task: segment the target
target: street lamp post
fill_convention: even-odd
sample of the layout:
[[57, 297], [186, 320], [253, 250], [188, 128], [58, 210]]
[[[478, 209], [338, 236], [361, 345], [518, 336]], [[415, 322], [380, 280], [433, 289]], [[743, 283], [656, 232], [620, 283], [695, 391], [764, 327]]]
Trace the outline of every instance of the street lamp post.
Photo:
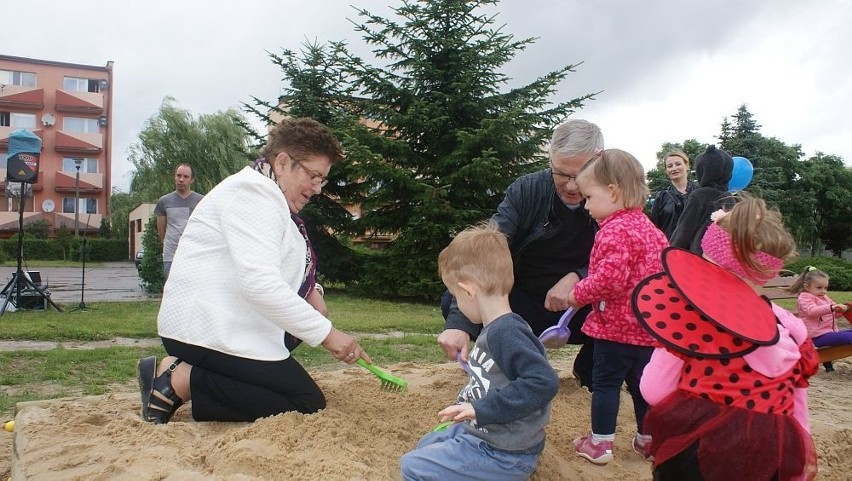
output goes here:
[[80, 201], [79, 192], [79, 188], [80, 170], [83, 159], [79, 158], [75, 158], [74, 162], [76, 170], [75, 185], [75, 206], [74, 211], [75, 215], [74, 222], [74, 229], [75, 237], [79, 237], [79, 199]]

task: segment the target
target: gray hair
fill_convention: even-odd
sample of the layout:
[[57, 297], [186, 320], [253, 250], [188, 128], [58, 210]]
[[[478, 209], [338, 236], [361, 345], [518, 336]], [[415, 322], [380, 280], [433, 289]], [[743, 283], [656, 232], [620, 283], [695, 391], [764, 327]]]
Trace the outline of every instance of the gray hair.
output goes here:
[[604, 149], [604, 142], [602, 132], [598, 126], [585, 120], [579, 119], [572, 119], [561, 124], [554, 129], [548, 154], [552, 160], [556, 155], [563, 156], [572, 156], [587, 153], [595, 153]]

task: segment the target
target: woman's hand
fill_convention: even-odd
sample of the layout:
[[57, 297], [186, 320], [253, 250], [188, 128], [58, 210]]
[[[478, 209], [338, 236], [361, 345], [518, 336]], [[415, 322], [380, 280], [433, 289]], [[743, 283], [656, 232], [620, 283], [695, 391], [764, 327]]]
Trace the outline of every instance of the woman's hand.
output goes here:
[[323, 297], [321, 293], [318, 289], [313, 289], [307, 294], [306, 300], [309, 304], [321, 314], [325, 317], [328, 317], [328, 310], [325, 302]]
[[371, 358], [363, 350], [355, 339], [355, 338], [332, 327], [331, 331], [324, 341], [322, 342], [322, 346], [330, 352], [335, 358], [348, 364], [353, 364], [359, 359], [363, 359], [372, 364]]

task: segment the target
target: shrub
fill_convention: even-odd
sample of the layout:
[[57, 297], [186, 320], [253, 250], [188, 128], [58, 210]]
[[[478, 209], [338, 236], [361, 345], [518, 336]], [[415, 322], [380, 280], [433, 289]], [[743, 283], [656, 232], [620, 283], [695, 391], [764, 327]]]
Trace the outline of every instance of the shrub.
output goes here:
[[787, 263], [784, 268], [791, 271], [797, 276], [801, 273], [806, 266], [813, 266], [827, 273], [830, 277], [829, 286], [830, 290], [837, 291], [852, 291], [852, 263], [836, 257], [815, 256], [815, 257], [800, 258], [794, 262]]
[[146, 225], [143, 233], [142, 246], [144, 253], [139, 272], [143, 289], [149, 294], [162, 293], [164, 282], [162, 259], [162, 245], [157, 234], [156, 223], [156, 216], [152, 215]]

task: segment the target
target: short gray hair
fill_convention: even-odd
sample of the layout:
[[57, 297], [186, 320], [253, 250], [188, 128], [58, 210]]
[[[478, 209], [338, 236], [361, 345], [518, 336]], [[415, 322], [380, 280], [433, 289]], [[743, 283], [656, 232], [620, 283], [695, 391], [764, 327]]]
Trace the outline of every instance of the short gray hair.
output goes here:
[[552, 160], [556, 155], [565, 156], [572, 156], [587, 153], [595, 153], [604, 149], [604, 142], [602, 132], [598, 126], [585, 120], [579, 119], [572, 119], [561, 124], [554, 129], [548, 154]]

